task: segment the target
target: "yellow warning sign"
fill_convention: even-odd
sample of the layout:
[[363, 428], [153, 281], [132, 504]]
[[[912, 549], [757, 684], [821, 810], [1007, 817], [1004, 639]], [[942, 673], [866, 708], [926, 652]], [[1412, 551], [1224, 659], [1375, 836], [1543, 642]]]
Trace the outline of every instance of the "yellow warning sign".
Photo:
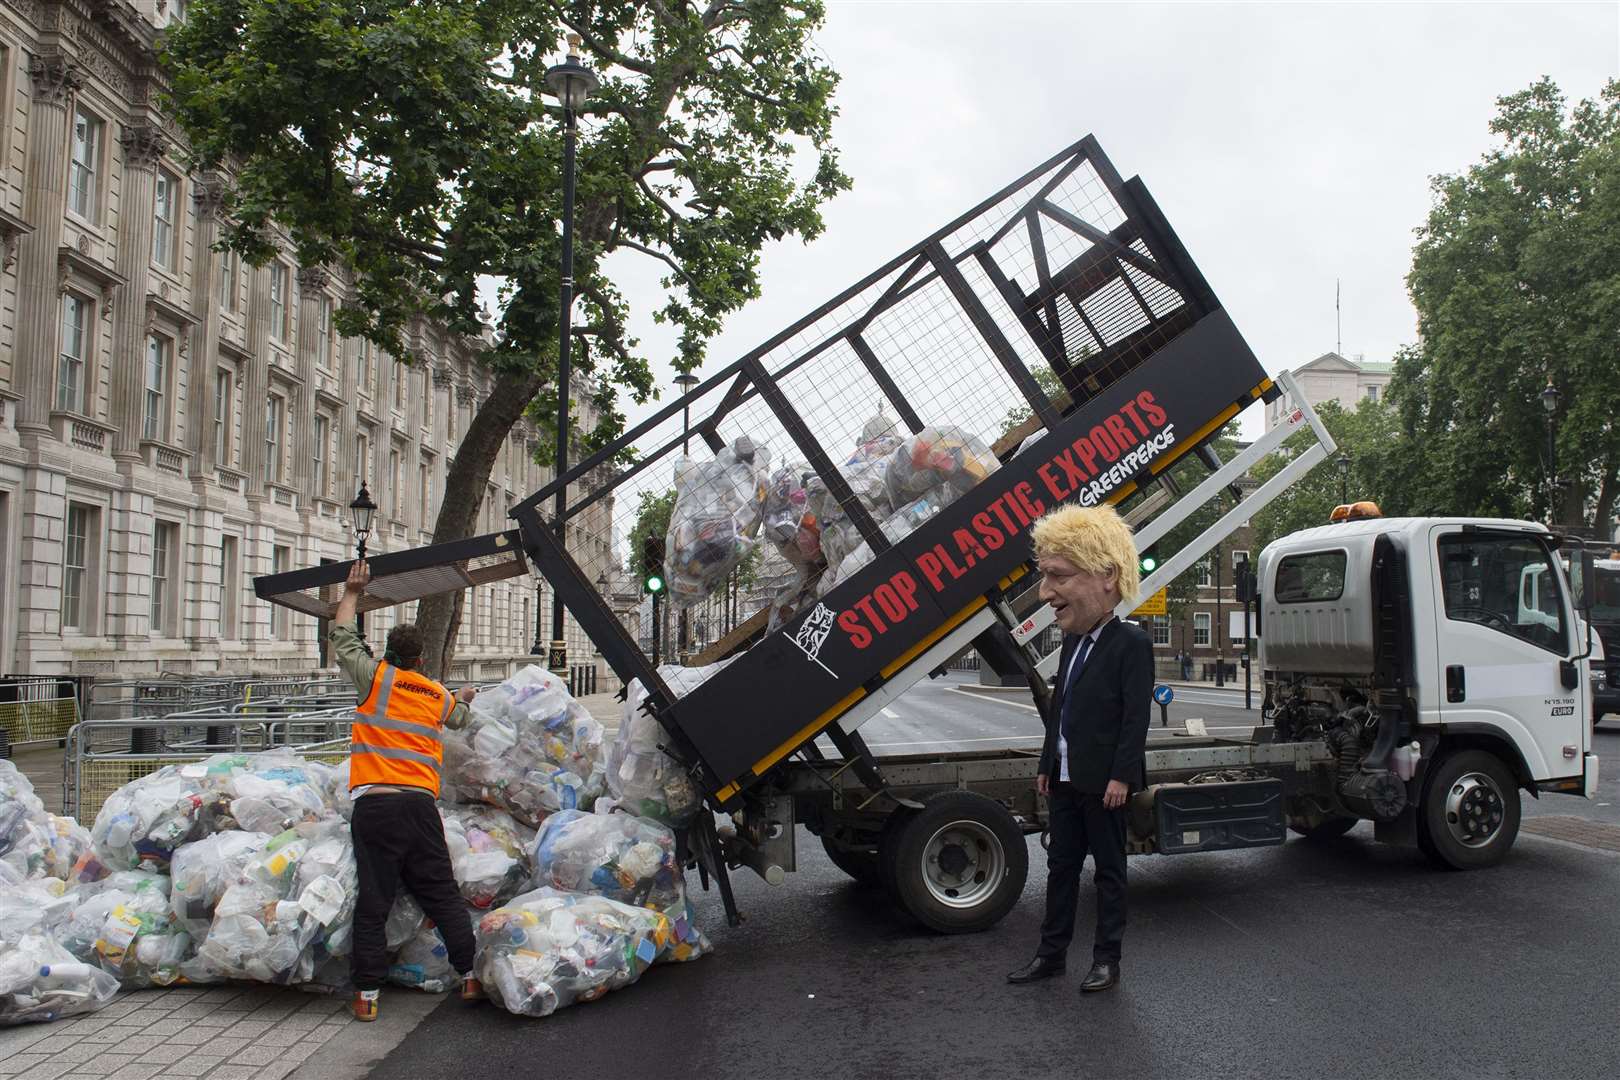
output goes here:
[[1143, 601], [1141, 605], [1133, 611], [1133, 617], [1167, 616], [1167, 588], [1161, 588]]

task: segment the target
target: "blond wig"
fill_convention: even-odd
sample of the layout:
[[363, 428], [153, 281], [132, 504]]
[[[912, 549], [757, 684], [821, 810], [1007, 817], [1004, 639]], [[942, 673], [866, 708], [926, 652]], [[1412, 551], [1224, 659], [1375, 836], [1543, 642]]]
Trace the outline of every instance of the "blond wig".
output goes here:
[[1095, 572], [1112, 569], [1116, 575], [1116, 585], [1121, 601], [1134, 602], [1140, 594], [1140, 575], [1137, 552], [1130, 528], [1111, 506], [1085, 507], [1070, 504], [1058, 507], [1037, 521], [1032, 532], [1037, 559], [1052, 556], [1065, 558], [1084, 571]]

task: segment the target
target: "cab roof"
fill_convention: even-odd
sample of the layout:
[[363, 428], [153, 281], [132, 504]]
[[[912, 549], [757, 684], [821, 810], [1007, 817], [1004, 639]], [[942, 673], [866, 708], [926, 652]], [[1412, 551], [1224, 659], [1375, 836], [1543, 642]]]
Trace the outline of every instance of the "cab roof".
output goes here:
[[1274, 541], [1266, 550], [1277, 550], [1319, 546], [1330, 541], [1357, 541], [1361, 538], [1393, 533], [1414, 537], [1434, 526], [1475, 526], [1485, 528], [1519, 530], [1545, 535], [1550, 531], [1542, 524], [1525, 520], [1460, 517], [1396, 517], [1392, 518], [1366, 518], [1346, 522], [1329, 524], [1293, 533]]

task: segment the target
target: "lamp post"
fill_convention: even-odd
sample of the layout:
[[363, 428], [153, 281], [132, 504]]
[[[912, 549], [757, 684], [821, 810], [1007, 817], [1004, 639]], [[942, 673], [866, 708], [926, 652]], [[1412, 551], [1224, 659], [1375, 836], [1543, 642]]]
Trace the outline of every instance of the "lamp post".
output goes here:
[[[355, 536], [358, 561], [364, 561], [366, 556], [366, 542], [372, 529], [373, 519], [377, 508], [363, 480], [361, 486], [353, 501], [349, 505], [352, 518], [352, 528]], [[364, 611], [357, 608], [356, 623], [357, 632], [364, 643]]]
[[546, 650], [544, 634], [544, 625], [543, 582], [536, 580], [535, 636], [530, 651], [531, 655], [539, 656], [544, 654]]
[[[558, 403], [555, 475], [560, 482], [555, 501], [555, 523], [561, 537], [565, 537], [565, 514], [567, 503], [568, 436], [569, 422], [571, 312], [573, 297], [573, 224], [576, 173], [575, 144], [576, 113], [599, 86], [597, 76], [579, 62], [580, 35], [569, 34], [566, 60], [546, 71], [545, 83], [562, 108], [564, 135], [564, 171], [558, 375]], [[551, 651], [547, 666], [554, 671], [566, 671], [567, 654], [564, 636], [564, 606], [560, 595], [554, 588]]]
[[[677, 655], [683, 657], [690, 647], [690, 609], [682, 608], [679, 614]], [[684, 399], [693, 386], [697, 385], [700, 380], [694, 375], [688, 372], [683, 372], [676, 375], [673, 380]], [[688, 454], [689, 414], [689, 403], [683, 400], [683, 436], [682, 449], [683, 455]]]
[[1351, 461], [1347, 454], [1341, 453], [1335, 458], [1335, 465], [1339, 476], [1341, 493], [1340, 504], [1348, 503], [1347, 483], [1351, 465]]
[[[700, 383], [698, 377], [690, 373], [683, 372], [675, 376], [673, 380], [683, 398], [690, 393], [692, 387]], [[689, 431], [689, 403], [683, 402], [683, 455], [688, 451], [688, 444], [687, 435]]]
[[1554, 524], [1556, 520], [1555, 504], [1558, 493], [1556, 462], [1555, 427], [1555, 414], [1561, 399], [1561, 394], [1549, 377], [1548, 385], [1539, 394], [1545, 415], [1547, 438], [1546, 477], [1548, 504], [1548, 525]]

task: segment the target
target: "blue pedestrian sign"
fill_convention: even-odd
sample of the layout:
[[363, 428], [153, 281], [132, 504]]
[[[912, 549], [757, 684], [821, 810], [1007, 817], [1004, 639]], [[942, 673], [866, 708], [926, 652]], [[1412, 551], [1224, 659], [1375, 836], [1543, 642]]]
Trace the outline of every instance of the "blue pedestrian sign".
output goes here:
[[1173, 701], [1174, 694], [1172, 688], [1167, 685], [1157, 685], [1153, 692], [1153, 698], [1156, 703], [1162, 706], [1167, 705]]

